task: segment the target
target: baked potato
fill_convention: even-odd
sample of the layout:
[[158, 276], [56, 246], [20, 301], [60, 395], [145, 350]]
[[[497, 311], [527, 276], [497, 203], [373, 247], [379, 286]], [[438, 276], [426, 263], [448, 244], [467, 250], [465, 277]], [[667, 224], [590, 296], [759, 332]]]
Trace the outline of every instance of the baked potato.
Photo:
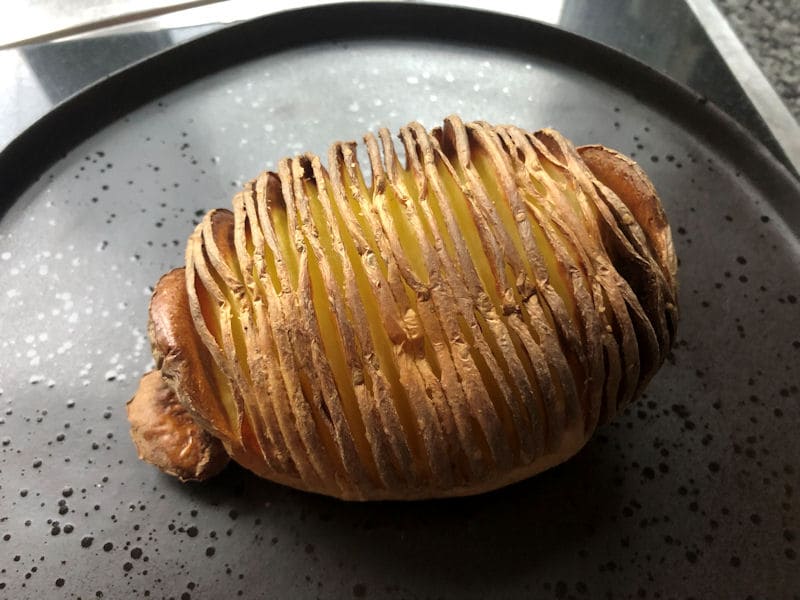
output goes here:
[[639, 165], [617, 152], [598, 145], [576, 147], [554, 130], [529, 131], [450, 117], [430, 132], [416, 122], [400, 129], [403, 159], [388, 130], [364, 136], [370, 176], [361, 171], [355, 142], [333, 143], [326, 164], [312, 153], [282, 160], [276, 172], [263, 172], [233, 198], [233, 209], [209, 211], [188, 239], [184, 266], [161, 277], [151, 298], [148, 331], [157, 368], [144, 376], [128, 407], [132, 436], [141, 457], [183, 480], [202, 480], [220, 471], [230, 458], [264, 478], [299, 489], [351, 500], [416, 499], [477, 494], [527, 478], [574, 456], [597, 428], [640, 394], [669, 352], [677, 327], [677, 265], [669, 226], [655, 189]]

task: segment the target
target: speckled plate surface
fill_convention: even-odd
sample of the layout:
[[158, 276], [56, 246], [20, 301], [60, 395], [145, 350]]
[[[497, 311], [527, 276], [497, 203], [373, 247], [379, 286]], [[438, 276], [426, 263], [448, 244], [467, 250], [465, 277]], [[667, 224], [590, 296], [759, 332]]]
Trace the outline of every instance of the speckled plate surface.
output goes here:
[[[800, 587], [799, 425], [800, 421], [800, 193], [797, 183], [755, 143], [715, 109], [630, 59], [555, 29], [505, 17], [432, 6], [337, 6], [271, 17], [211, 35], [122, 73], [57, 110], [0, 156], [5, 192], [41, 171], [39, 180], [3, 202], [0, 232], [0, 598], [486, 598], [748, 598], [790, 598]], [[598, 434], [574, 460], [533, 479], [484, 496], [435, 502], [348, 504], [272, 485], [235, 466], [203, 485], [182, 485], [136, 459], [123, 407], [151, 362], [145, 330], [150, 287], [165, 270], [181, 264], [185, 239], [205, 209], [227, 205], [240, 184], [289, 153], [324, 150], [335, 139], [358, 139], [366, 130], [420, 120], [429, 127], [450, 113], [535, 128], [555, 126], [578, 143], [600, 142], [636, 156], [659, 188], [672, 224], [680, 262], [682, 317], [678, 346], [643, 398]], [[50, 158], [66, 144], [72, 148], [56, 162]]]

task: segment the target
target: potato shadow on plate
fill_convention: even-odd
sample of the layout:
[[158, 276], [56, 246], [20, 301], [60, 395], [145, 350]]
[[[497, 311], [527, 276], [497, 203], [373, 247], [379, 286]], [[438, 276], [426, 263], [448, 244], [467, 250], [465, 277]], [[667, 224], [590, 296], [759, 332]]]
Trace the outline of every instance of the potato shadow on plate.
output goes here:
[[318, 495], [300, 492], [260, 479], [234, 464], [215, 480], [192, 490], [198, 501], [237, 511], [240, 519], [246, 519], [274, 535], [276, 530], [314, 547], [317, 558], [334, 563], [345, 552], [348, 564], [357, 565], [360, 573], [379, 573], [381, 581], [413, 582], [430, 589], [458, 582], [458, 587], [467, 590], [474, 584], [487, 585], [493, 579], [500, 581], [540, 569], [561, 558], [575, 559], [587, 545], [587, 540], [601, 529], [613, 527], [608, 517], [619, 513], [622, 491], [614, 482], [616, 464], [605, 446], [593, 440], [571, 460], [533, 478], [490, 493], [463, 498], [402, 502], [345, 502]]

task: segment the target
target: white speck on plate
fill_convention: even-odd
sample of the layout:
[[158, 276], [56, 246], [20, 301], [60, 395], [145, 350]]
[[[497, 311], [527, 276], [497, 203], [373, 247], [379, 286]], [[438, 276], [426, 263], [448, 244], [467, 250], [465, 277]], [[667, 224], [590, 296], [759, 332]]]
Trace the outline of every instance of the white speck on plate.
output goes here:
[[419, 81], [419, 79], [417, 77], [413, 76], [408, 76], [406, 79], [407, 83], [414, 85], [418, 83]]
[[348, 107], [348, 109], [352, 112], [356, 112], [359, 110], [359, 106], [358, 102], [354, 101]]
[[0, 255], [0, 259], [7, 261], [8, 260], [12, 257], [11, 252], [6, 251], [1, 254]]

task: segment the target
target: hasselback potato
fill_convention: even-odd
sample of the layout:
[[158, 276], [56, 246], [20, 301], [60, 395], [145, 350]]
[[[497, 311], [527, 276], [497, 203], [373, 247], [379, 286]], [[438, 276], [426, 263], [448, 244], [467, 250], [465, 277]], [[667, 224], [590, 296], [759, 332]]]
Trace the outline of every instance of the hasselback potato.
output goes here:
[[402, 155], [386, 129], [364, 139], [371, 174], [361, 172], [355, 143], [334, 143], [325, 165], [311, 153], [281, 161], [276, 172], [264, 172], [233, 198], [233, 210], [211, 210], [188, 239], [185, 267], [168, 272], [156, 285], [150, 305], [149, 333], [157, 369], [145, 375], [127, 409], [140, 457], [185, 480], [204, 479], [221, 470], [230, 458], [263, 477], [297, 488], [347, 499], [413, 499], [481, 493], [528, 477], [574, 456], [598, 427], [641, 393], [670, 350], [677, 324], [676, 262], [668, 223], [652, 184], [634, 161], [601, 146], [575, 147], [558, 132], [466, 122], [453, 115], [429, 133], [417, 122], [400, 129]]

